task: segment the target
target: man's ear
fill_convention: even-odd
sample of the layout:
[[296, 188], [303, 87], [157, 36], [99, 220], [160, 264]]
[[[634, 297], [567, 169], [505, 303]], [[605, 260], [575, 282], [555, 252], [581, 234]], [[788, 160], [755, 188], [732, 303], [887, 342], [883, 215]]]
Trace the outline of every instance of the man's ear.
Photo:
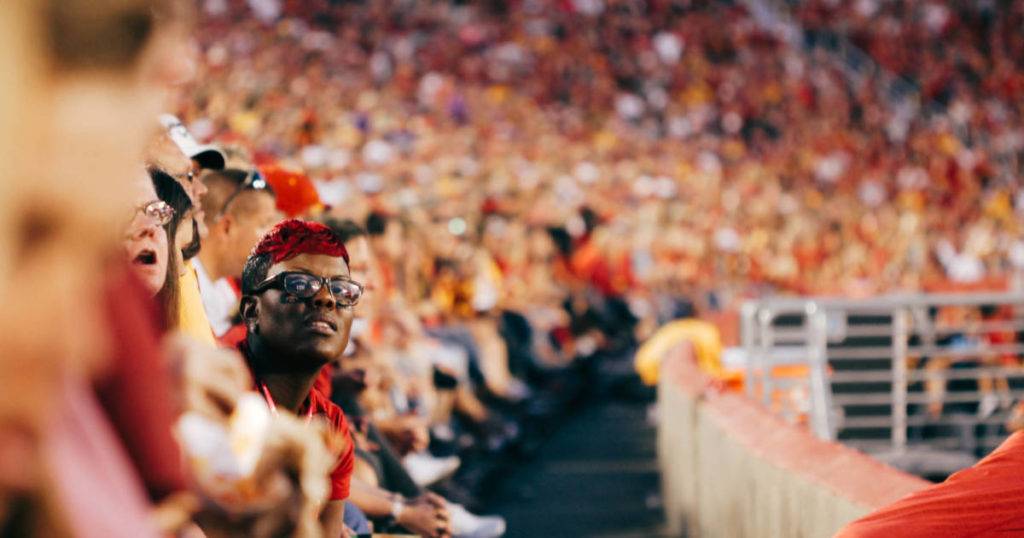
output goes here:
[[243, 296], [240, 301], [239, 314], [246, 325], [252, 332], [257, 328], [256, 322], [259, 314], [259, 305], [255, 296]]

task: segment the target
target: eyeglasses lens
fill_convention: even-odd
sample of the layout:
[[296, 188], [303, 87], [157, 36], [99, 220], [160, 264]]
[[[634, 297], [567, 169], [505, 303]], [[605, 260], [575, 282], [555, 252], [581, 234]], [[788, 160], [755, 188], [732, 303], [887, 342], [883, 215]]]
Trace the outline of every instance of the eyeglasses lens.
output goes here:
[[[324, 283], [321, 279], [312, 275], [298, 274], [289, 274], [284, 278], [283, 285], [284, 291], [292, 295], [305, 299], [312, 297], [318, 293]], [[357, 303], [361, 295], [362, 291], [359, 285], [348, 280], [338, 278], [330, 280], [330, 291], [338, 303], [345, 306], [351, 306]]]
[[173, 219], [174, 211], [167, 203], [160, 201], [155, 201], [146, 205], [143, 211], [146, 216], [158, 222], [161, 226], [166, 225]]
[[284, 279], [283, 286], [285, 291], [293, 295], [303, 298], [311, 297], [319, 291], [321, 282], [314, 277], [306, 275], [289, 275]]
[[359, 300], [361, 293], [359, 286], [352, 282], [339, 279], [335, 279], [331, 281], [331, 290], [336, 299], [343, 304], [354, 304]]

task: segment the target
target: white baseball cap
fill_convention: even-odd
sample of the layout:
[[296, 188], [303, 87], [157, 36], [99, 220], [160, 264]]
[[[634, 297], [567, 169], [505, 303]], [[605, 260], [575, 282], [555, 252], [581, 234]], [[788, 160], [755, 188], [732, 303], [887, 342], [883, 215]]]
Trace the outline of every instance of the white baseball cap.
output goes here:
[[225, 169], [226, 159], [224, 154], [218, 147], [211, 145], [203, 145], [199, 143], [177, 117], [171, 114], [162, 114], [159, 118], [160, 122], [167, 131], [169, 136], [182, 153], [198, 163], [203, 169], [220, 170]]

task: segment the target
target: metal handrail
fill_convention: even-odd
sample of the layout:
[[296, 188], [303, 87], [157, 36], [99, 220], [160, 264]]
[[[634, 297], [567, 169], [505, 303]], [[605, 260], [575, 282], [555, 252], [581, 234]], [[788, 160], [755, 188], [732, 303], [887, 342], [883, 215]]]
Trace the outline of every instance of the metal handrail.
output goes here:
[[[938, 418], [908, 413], [912, 406], [930, 404], [936, 396], [923, 391], [919, 383], [940, 380], [944, 383], [963, 380], [1004, 379], [1017, 384], [1001, 392], [1002, 398], [1024, 399], [1024, 365], [995, 365], [1003, 356], [1024, 357], [1024, 342], [990, 343], [983, 339], [994, 334], [1024, 332], [1024, 293], [975, 293], [967, 294], [897, 294], [871, 299], [781, 297], [761, 299], [744, 304], [741, 326], [742, 341], [748, 356], [747, 391], [771, 406], [774, 393], [800, 384], [801, 380], [776, 378], [773, 368], [781, 364], [805, 364], [808, 375], [802, 383], [810, 392], [810, 405], [807, 414], [809, 426], [818, 437], [836, 440], [838, 431], [889, 429], [886, 450], [903, 451], [917, 444], [908, 439], [908, 428], [942, 424], [961, 426], [974, 416], [944, 415]], [[1011, 305], [1013, 312], [1005, 319], [977, 319], [957, 325], [937, 324], [936, 311], [942, 307], [979, 307]], [[994, 391], [958, 390], [947, 386], [942, 395], [943, 404], [975, 404]], [[977, 365], [939, 370], [922, 369], [920, 358], [944, 359], [962, 365], [966, 359], [979, 361]], [[999, 428], [1005, 417], [980, 417], [974, 422], [988, 429]], [[975, 437], [975, 446], [988, 446], [992, 431]], [[953, 335], [964, 335], [969, 343], [937, 343]], [[855, 446], [865, 445], [861, 439], [843, 439]], [[863, 390], [880, 392], [850, 393], [864, 383]], [[849, 408], [853, 416], [836, 418]], [[879, 407], [889, 410], [883, 415], [877, 415]]]
[[[844, 335], [848, 337], [876, 337], [891, 336], [891, 324], [861, 324], [847, 327], [844, 331]], [[1006, 331], [1024, 330], [1024, 317], [1015, 318], [1011, 321], [984, 321], [977, 324], [974, 328], [975, 332], [988, 333]], [[962, 332], [962, 327], [932, 327], [927, 331], [921, 328], [911, 326], [908, 331], [909, 335], [927, 336], [925, 335], [940, 336], [950, 335]], [[834, 310], [835, 306], [829, 308]]]
[[810, 358], [811, 422], [815, 435], [822, 439], [831, 439], [835, 437], [835, 432], [833, 428], [832, 413], [831, 391], [827, 377], [827, 313], [816, 304], [811, 303], [807, 305], [808, 331], [811, 336], [808, 341], [808, 348], [811, 353]]
[[891, 437], [893, 449], [897, 451], [902, 451], [906, 449], [907, 439], [907, 404], [908, 400], [907, 387], [908, 372], [907, 363], [908, 352], [906, 335], [909, 322], [907, 312], [904, 308], [896, 311], [893, 315], [892, 336], [893, 334], [892, 387], [891, 392], [892, 398]]
[[[984, 376], [1003, 376], [1009, 378], [1017, 378], [1024, 379], [1024, 368], [1017, 366], [987, 366], [950, 370], [943, 373], [943, 377], [948, 380], [972, 380]], [[892, 374], [887, 371], [879, 371], [855, 371], [833, 372], [829, 376], [829, 380], [833, 385], [847, 383], [880, 383], [893, 381]], [[907, 382], [927, 381], [928, 377], [927, 372], [917, 369], [907, 371]]]

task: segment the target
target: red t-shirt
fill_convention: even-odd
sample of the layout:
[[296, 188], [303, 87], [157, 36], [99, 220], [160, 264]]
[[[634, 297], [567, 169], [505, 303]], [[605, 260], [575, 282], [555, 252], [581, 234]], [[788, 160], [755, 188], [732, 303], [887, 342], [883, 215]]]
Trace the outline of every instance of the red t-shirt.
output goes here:
[[332, 392], [332, 381], [334, 370], [333, 364], [327, 364], [321, 369], [320, 373], [314, 383], [313, 389], [319, 392], [328, 399], [330, 399]]
[[343, 500], [349, 497], [351, 479], [355, 462], [354, 444], [346, 417], [341, 408], [332, 402], [314, 388], [308, 397], [308, 406], [304, 410], [312, 409], [314, 414], [322, 416], [332, 428], [332, 432], [336, 437], [336, 441], [329, 443], [329, 449], [336, 450], [336, 446], [344, 446], [344, 450], [340, 451], [338, 462], [330, 476], [331, 488], [330, 500]]
[[[348, 499], [355, 458], [354, 444], [346, 417], [342, 409], [331, 401], [314, 386], [298, 415], [304, 416], [311, 411], [313, 415], [318, 415], [325, 419], [331, 428], [331, 435], [328, 441], [328, 449], [339, 454], [337, 463], [330, 476], [331, 484], [330, 501]], [[248, 360], [249, 352], [245, 341], [237, 347], [241, 354]]]
[[851, 524], [838, 533], [835, 538], [883, 538], [982, 537], [1024, 536], [1024, 490], [1021, 486], [1024, 467], [1024, 431], [1012, 435], [992, 453], [973, 466], [956, 473], [943, 482], [914, 493]]

